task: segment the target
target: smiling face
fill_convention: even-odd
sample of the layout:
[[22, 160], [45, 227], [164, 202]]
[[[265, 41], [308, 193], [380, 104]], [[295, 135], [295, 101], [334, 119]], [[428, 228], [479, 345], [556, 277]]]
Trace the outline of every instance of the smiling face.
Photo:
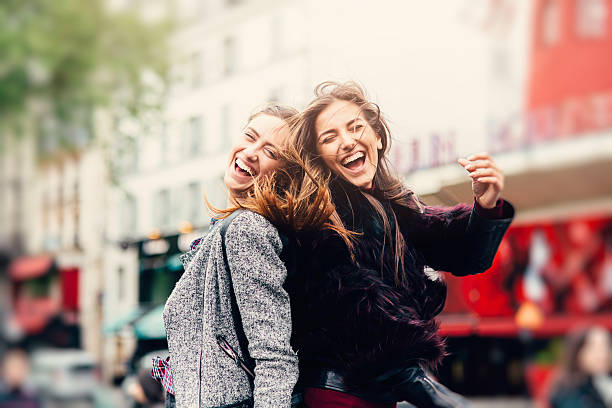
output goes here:
[[371, 188], [378, 164], [378, 151], [383, 148], [381, 137], [375, 132], [367, 121], [359, 107], [354, 103], [342, 100], [335, 100], [318, 115], [315, 123], [317, 152], [331, 171], [356, 186], [362, 188]]
[[279, 153], [289, 134], [289, 130], [286, 122], [277, 117], [266, 114], [260, 114], [251, 119], [243, 131], [242, 136], [232, 149], [224, 177], [224, 182], [230, 193], [230, 197], [238, 197], [252, 186], [254, 178], [271, 173], [281, 165]]

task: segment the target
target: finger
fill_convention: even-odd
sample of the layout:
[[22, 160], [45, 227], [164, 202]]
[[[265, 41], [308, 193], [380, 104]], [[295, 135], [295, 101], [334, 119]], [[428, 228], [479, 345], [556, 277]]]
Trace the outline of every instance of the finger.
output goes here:
[[498, 178], [494, 177], [481, 177], [479, 178], [474, 178], [474, 181], [477, 182], [485, 184], [493, 185], [494, 186], [500, 191], [504, 188], [501, 182]]
[[502, 178], [502, 175], [496, 170], [492, 168], [484, 168], [482, 169], [478, 169], [474, 171], [469, 173], [470, 178], [471, 177], [482, 177], [487, 176], [496, 177], [500, 179]]
[[499, 172], [500, 173], [502, 173], [501, 169], [497, 166], [495, 162], [491, 160], [478, 160], [476, 161], [471, 161], [466, 167], [465, 165], [466, 170], [471, 171], [481, 168], [492, 168]]
[[491, 159], [491, 157], [488, 152], [481, 152], [470, 155], [466, 158], [471, 161], [478, 160], [482, 160]]
[[458, 158], [457, 160], [459, 164], [463, 166], [464, 168], [471, 163], [470, 161], [464, 158]]

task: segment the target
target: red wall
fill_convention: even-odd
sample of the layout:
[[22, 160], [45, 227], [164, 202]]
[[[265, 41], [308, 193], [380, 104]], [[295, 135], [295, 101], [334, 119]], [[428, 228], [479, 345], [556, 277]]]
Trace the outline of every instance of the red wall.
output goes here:
[[[585, 38], [579, 35], [576, 28], [576, 5], [579, 0], [536, 0], [532, 38], [532, 47], [527, 102], [527, 108], [531, 110], [558, 104], [569, 99], [579, 99], [588, 95], [602, 91], [612, 90], [612, 0], [605, 0], [607, 5], [607, 12], [606, 31], [603, 37], [595, 38]], [[543, 9], [548, 1], [557, 1], [560, 5], [560, 11], [561, 27], [559, 40], [553, 44], [543, 44], [541, 40]]]
[[[534, 300], [546, 316], [586, 315], [612, 313], [612, 217], [606, 216], [600, 217], [599, 216], [573, 218], [560, 222], [542, 222], [510, 228], [501, 244], [491, 269], [482, 274], [458, 278], [447, 275], [448, 293], [444, 314], [466, 314], [483, 317], [512, 317], [526, 300], [530, 300], [527, 281], [529, 270], [536, 272], [542, 289], [540, 298]], [[544, 245], [545, 249], [533, 246], [538, 233]], [[533, 250], [540, 250], [534, 255]]]

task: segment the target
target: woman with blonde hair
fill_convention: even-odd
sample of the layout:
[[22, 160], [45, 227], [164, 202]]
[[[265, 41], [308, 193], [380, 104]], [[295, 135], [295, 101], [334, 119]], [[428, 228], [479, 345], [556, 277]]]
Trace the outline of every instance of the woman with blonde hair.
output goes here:
[[[289, 297], [284, 287], [287, 276], [283, 253], [285, 244], [279, 231], [265, 216], [272, 188], [282, 192], [281, 185], [271, 185], [265, 180], [288, 164], [282, 158], [289, 132], [289, 123], [297, 112], [292, 108], [270, 105], [251, 116], [239, 139], [231, 150], [224, 177], [224, 181], [229, 193], [229, 209], [216, 210], [219, 215], [206, 236], [193, 242], [190, 251], [180, 257], [186, 270], [167, 300], [164, 311], [164, 320], [170, 354], [169, 364], [158, 360], [154, 366], [154, 374], [161, 380], [169, 394], [165, 405], [183, 408], [201, 407], [214, 408], [228, 407], [285, 408], [291, 407], [292, 393], [298, 377], [298, 359], [290, 344], [291, 320]], [[329, 212], [324, 205], [315, 208], [313, 221], [325, 219]]]

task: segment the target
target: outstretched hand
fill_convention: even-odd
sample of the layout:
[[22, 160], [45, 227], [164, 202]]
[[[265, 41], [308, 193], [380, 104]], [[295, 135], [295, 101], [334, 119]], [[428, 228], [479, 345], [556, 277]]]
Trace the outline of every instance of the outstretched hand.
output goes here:
[[459, 164], [465, 168], [472, 179], [472, 187], [476, 201], [484, 208], [493, 208], [500, 197], [504, 186], [504, 176], [502, 172], [488, 153], [478, 153], [470, 156], [466, 159], [462, 158], [458, 159]]

